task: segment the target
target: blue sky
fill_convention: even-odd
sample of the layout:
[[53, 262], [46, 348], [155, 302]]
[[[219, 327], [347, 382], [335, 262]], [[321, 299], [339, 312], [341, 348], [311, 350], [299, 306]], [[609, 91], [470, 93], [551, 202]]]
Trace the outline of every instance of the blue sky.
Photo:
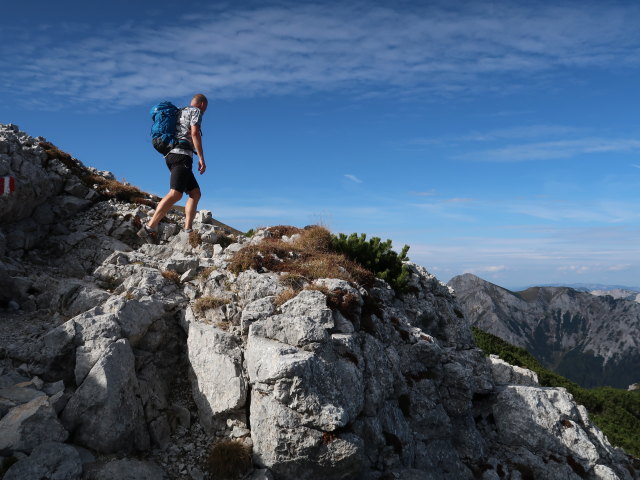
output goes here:
[[203, 192], [202, 205], [222, 221], [242, 230], [264, 225], [323, 223], [335, 232], [365, 232], [411, 246], [409, 256], [444, 280], [467, 271], [507, 287], [531, 284], [588, 282], [640, 285], [640, 237], [638, 203], [640, 188], [640, 128], [637, 84], [640, 71], [640, 5], [636, 2], [407, 2], [242, 2], [149, 1], [51, 2], [24, 0], [5, 4], [0, 22], [0, 123], [14, 123], [33, 136], [43, 136], [82, 161], [162, 196], [168, 190], [168, 175], [162, 159], [150, 146], [148, 109], [165, 98], [184, 106], [195, 92], [205, 93], [211, 101], [202, 126], [207, 173], [199, 179]]

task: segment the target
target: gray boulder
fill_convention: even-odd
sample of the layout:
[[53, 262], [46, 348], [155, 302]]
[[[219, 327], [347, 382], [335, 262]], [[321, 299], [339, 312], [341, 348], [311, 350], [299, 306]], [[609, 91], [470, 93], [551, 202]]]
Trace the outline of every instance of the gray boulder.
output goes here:
[[50, 441], [65, 441], [69, 435], [58, 419], [56, 413], [50, 404], [47, 396], [38, 396], [29, 402], [12, 408], [0, 421], [0, 454], [8, 454], [14, 451], [29, 452], [39, 444]]
[[113, 460], [105, 464], [94, 465], [88, 468], [82, 480], [165, 480], [167, 477], [164, 471], [155, 463], [148, 461], [143, 461], [132, 459], [122, 459], [118, 460]]
[[139, 399], [138, 382], [135, 373], [135, 360], [128, 340], [122, 339], [108, 346], [106, 352], [93, 367], [82, 384], [70, 399], [62, 413], [62, 419], [77, 443], [102, 453], [142, 451], [149, 447], [150, 441], [142, 407]]
[[30, 456], [23, 459], [11, 466], [4, 476], [2, 480], [76, 480], [81, 478], [82, 472], [82, 464], [80, 455], [74, 447], [63, 443], [53, 442], [48, 442], [40, 445], [33, 450]]
[[242, 366], [242, 354], [239, 342], [235, 337], [213, 326], [193, 321], [188, 325], [187, 347], [192, 376], [192, 390], [199, 414], [200, 420], [207, 431], [212, 431], [215, 425], [215, 419], [224, 414], [228, 414], [244, 406], [246, 401], [247, 387]]

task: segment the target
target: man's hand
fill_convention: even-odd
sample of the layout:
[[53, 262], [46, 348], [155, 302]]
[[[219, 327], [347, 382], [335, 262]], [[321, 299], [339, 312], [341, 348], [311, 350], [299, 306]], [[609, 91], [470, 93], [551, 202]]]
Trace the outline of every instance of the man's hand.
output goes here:
[[202, 174], [205, 172], [206, 168], [206, 166], [203, 160], [200, 159], [199, 161], [198, 168], [199, 173]]

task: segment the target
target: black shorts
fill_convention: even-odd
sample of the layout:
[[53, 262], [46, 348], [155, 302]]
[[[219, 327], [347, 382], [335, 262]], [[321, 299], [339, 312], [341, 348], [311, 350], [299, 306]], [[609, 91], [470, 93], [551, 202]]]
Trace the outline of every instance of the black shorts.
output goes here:
[[165, 156], [167, 166], [171, 172], [170, 181], [170, 188], [178, 191], [182, 193], [190, 191], [200, 187], [192, 171], [193, 159], [187, 155], [172, 153], [170, 153]]

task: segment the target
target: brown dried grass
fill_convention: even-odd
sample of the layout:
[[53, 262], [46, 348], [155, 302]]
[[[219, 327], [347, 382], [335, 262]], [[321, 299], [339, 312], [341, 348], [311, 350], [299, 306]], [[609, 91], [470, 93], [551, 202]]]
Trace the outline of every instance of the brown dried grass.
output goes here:
[[192, 248], [196, 248], [202, 244], [202, 238], [199, 232], [193, 231], [192, 230], [189, 234], [189, 242]]
[[192, 307], [195, 313], [199, 315], [203, 315], [208, 310], [218, 308], [231, 302], [230, 300], [223, 298], [219, 297], [207, 296], [196, 299]]
[[292, 288], [288, 288], [276, 296], [273, 302], [275, 306], [279, 307], [296, 296], [300, 292]]
[[213, 445], [205, 462], [205, 468], [211, 477], [217, 479], [237, 479], [251, 467], [251, 456], [248, 448], [240, 441], [235, 440], [225, 439], [217, 442]]
[[211, 266], [203, 269], [198, 275], [198, 277], [203, 279], [207, 279], [212, 272], [215, 271], [216, 271], [216, 267]]
[[290, 237], [291, 235], [302, 232], [302, 229], [293, 226], [285, 225], [275, 226], [269, 227], [265, 230], [272, 234], [272, 238], [276, 239], [280, 239], [285, 235]]
[[344, 315], [345, 318], [353, 321], [357, 319], [361, 310], [361, 307], [356, 296], [352, 293], [338, 288], [339, 289], [330, 290], [326, 287], [322, 285], [309, 285], [304, 288], [307, 290], [315, 290], [323, 292], [327, 299], [327, 306], [333, 310], [337, 310]]
[[[323, 227], [316, 226], [303, 230], [298, 229], [297, 233], [301, 234], [301, 238], [291, 244], [274, 237], [265, 239], [257, 245], [249, 245], [235, 254], [229, 266], [230, 270], [235, 273], [250, 269], [261, 271], [286, 272], [304, 277], [310, 281], [319, 278], [336, 278], [357, 283], [364, 286], [371, 286], [375, 278], [373, 274], [355, 262], [351, 261], [344, 255], [328, 251], [329, 246], [330, 232]], [[290, 231], [288, 226], [282, 230]]]
[[280, 284], [293, 289], [299, 291], [308, 283], [308, 279], [300, 274], [287, 272], [280, 275], [279, 280]]
[[166, 270], [161, 272], [162, 276], [166, 279], [172, 281], [178, 285], [180, 284], [180, 276], [176, 271], [170, 270]]
[[326, 228], [319, 226], [312, 226], [306, 228], [300, 232], [300, 238], [295, 241], [294, 244], [301, 249], [309, 251], [327, 252], [330, 250], [331, 238], [331, 233]]

